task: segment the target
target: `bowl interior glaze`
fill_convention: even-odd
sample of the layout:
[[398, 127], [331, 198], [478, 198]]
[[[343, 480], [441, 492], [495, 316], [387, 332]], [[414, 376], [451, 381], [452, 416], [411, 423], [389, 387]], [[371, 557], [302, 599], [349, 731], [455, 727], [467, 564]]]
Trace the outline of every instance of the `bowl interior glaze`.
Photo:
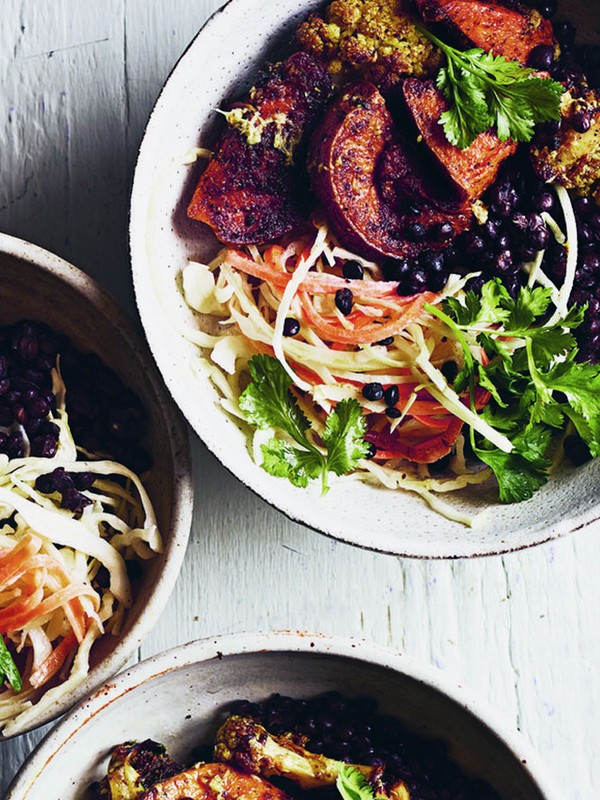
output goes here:
[[[597, 490], [600, 463], [590, 463], [580, 468], [563, 465], [548, 484], [529, 502], [507, 506], [498, 504], [496, 487], [471, 487], [446, 498], [459, 511], [471, 515], [486, 512], [472, 529], [439, 515], [416, 495], [376, 488], [354, 480], [333, 478], [330, 493], [322, 497], [316, 481], [307, 489], [298, 489], [285, 480], [267, 475], [252, 459], [243, 426], [223, 412], [215, 389], [197, 369], [198, 350], [181, 334], [197, 325], [178, 290], [178, 278], [188, 259], [205, 259], [218, 248], [205, 226], [185, 220], [185, 209], [203, 165], [184, 165], [186, 151], [199, 145], [210, 147], [219, 118], [215, 111], [227, 98], [240, 97], [268, 56], [272, 57], [297, 24], [317, 3], [304, 0], [288, 0], [259, 6], [254, 0], [230, 0], [203, 28], [173, 70], [153, 110], [139, 154], [132, 196], [130, 234], [134, 283], [138, 305], [150, 346], [168, 387], [194, 430], [225, 466], [254, 491], [291, 518], [338, 539], [375, 550], [418, 557], [456, 557], [505, 552], [525, 547], [568, 533], [591, 522], [599, 517]], [[562, 4], [578, 27], [582, 41], [597, 37], [598, 19], [594, 9], [582, 0]]]

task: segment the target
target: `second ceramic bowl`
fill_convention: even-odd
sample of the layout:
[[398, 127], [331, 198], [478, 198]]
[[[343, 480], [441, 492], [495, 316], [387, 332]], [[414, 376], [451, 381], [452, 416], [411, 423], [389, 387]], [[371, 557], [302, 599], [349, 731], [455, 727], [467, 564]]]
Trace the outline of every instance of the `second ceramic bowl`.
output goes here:
[[164, 553], [146, 563], [133, 602], [118, 636], [106, 635], [95, 641], [90, 658], [90, 670], [85, 680], [70, 693], [33, 718], [16, 732], [21, 733], [43, 724], [62, 714], [114, 674], [132, 654], [157, 620], [171, 592], [181, 568], [191, 524], [193, 496], [188, 436], [182, 417], [173, 405], [145, 344], [130, 321], [99, 285], [82, 272], [58, 257], [30, 243], [0, 233], [0, 282], [2, 298], [0, 326], [28, 319], [46, 323], [57, 332], [68, 335], [80, 352], [97, 354], [141, 400], [148, 417], [148, 431], [144, 444], [154, 460], [146, 484], [164, 541]]
[[306, 699], [333, 690], [351, 697], [368, 696], [376, 700], [382, 713], [395, 716], [415, 733], [447, 744], [451, 758], [471, 775], [488, 780], [503, 800], [560, 800], [561, 795], [543, 765], [522, 738], [499, 721], [495, 713], [433, 668], [418, 666], [403, 656], [357, 641], [288, 633], [259, 635], [237, 635], [196, 642], [171, 650], [123, 673], [82, 704], [41, 743], [9, 790], [6, 800], [46, 800], [51, 786], [52, 796], [65, 800], [81, 800], [89, 783], [102, 776], [110, 750], [121, 741], [151, 738], [164, 743], [174, 758], [187, 764], [198, 746], [210, 742], [226, 705], [237, 699], [263, 700], [275, 693]]

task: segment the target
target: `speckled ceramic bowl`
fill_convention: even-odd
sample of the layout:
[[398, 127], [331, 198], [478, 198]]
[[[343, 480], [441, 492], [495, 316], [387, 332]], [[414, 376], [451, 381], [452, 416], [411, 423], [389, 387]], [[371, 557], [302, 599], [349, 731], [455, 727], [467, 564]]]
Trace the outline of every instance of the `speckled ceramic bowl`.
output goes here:
[[350, 696], [368, 695], [378, 700], [380, 711], [396, 716], [416, 733], [448, 743], [451, 757], [470, 774], [487, 779], [504, 800], [560, 800], [562, 795], [524, 739], [499, 721], [491, 710], [433, 668], [416, 665], [404, 657], [363, 642], [295, 634], [233, 635], [189, 644], [146, 661], [126, 671], [87, 700], [46, 737], [15, 780], [5, 800], [45, 800], [49, 795], [64, 800], [83, 799], [87, 785], [102, 776], [110, 749], [121, 741], [150, 738], [163, 742], [175, 759], [186, 762], [200, 743], [211, 742], [219, 709], [236, 698], [260, 701], [274, 692], [307, 698], [333, 689]]
[[[284, 0], [260, 5], [256, 0], [232, 0], [209, 20], [175, 67], [150, 118], [137, 163], [131, 206], [131, 247], [136, 297], [150, 346], [174, 398], [193, 427], [221, 462], [251, 489], [292, 518], [329, 535], [374, 550], [420, 557], [451, 557], [504, 552], [529, 546], [580, 528], [600, 516], [597, 491], [600, 463], [591, 463], [579, 469], [564, 467], [532, 501], [510, 506], [499, 506], [495, 488], [469, 489], [448, 499], [460, 511], [473, 516], [486, 510], [477, 527], [469, 528], [440, 516], [415, 495], [374, 488], [355, 481], [334, 480], [331, 491], [323, 498], [316, 482], [307, 489], [298, 489], [285, 480], [270, 476], [252, 461], [244, 432], [222, 411], [212, 385], [193, 370], [197, 349], [179, 333], [183, 327], [195, 324], [179, 293], [177, 278], [188, 258], [202, 258], [215, 248], [215, 241], [199, 223], [186, 223], [184, 211], [201, 165], [183, 166], [185, 152], [200, 144], [210, 146], [218, 108], [226, 98], [240, 96], [278, 42], [286, 41], [296, 25], [316, 3], [305, 0]], [[595, 10], [582, 0], [565, 3], [582, 37], [594, 35]]]
[[38, 716], [25, 730], [30, 730], [59, 716], [114, 674], [130, 657], [157, 620], [171, 592], [180, 570], [190, 530], [193, 498], [188, 437], [183, 419], [172, 403], [145, 344], [128, 318], [91, 278], [58, 257], [32, 244], [0, 233], [0, 324], [10, 324], [24, 318], [47, 322], [53, 329], [67, 334], [82, 352], [96, 352], [141, 399], [149, 417], [148, 432], [145, 444], [152, 456], [154, 465], [146, 482], [164, 540], [164, 554], [146, 563], [144, 574], [120, 636], [102, 636], [92, 647], [89, 674], [83, 683], [46, 713]]

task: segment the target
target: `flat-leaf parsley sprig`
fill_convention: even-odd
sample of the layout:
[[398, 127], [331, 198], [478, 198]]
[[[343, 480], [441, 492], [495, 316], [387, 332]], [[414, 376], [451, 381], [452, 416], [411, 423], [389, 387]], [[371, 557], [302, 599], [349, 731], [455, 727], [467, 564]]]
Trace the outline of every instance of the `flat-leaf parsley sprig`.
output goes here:
[[560, 83], [549, 78], [536, 76], [535, 70], [477, 48], [460, 51], [446, 44], [429, 31], [419, 26], [421, 32], [443, 51], [447, 58], [447, 66], [440, 69], [436, 80], [438, 88], [450, 103], [450, 107], [440, 118], [447, 139], [462, 150], [471, 145], [478, 135], [492, 127], [496, 128], [498, 138], [503, 141], [509, 138], [522, 142], [530, 141], [533, 136], [535, 124], [560, 119], [560, 102], [564, 88]]
[[[572, 331], [582, 323], [586, 306], [574, 306], [561, 318], [546, 323], [551, 291], [541, 287], [522, 287], [514, 300], [498, 279], [483, 284], [480, 297], [468, 290], [462, 302], [457, 298], [446, 298], [442, 308], [426, 306], [427, 310], [447, 324], [464, 348], [464, 365], [455, 379], [454, 389], [461, 392], [477, 383], [490, 392], [491, 400], [480, 414], [489, 425], [509, 438], [513, 446], [511, 452], [503, 452], [471, 428], [470, 435], [472, 448], [476, 456], [493, 470], [498, 481], [501, 502], [516, 502], [530, 498], [547, 480], [550, 467], [549, 451], [554, 435], [570, 421], [579, 435], [587, 444], [592, 456], [600, 456], [600, 365], [576, 361], [577, 343]], [[473, 356], [472, 348], [483, 348], [489, 361], [485, 365]]]
[[240, 408], [249, 422], [260, 428], [275, 428], [285, 432], [292, 442], [276, 437], [261, 445], [263, 457], [263, 468], [271, 475], [288, 478], [295, 486], [306, 487], [311, 479], [321, 477], [324, 494], [328, 489], [328, 472], [343, 475], [355, 469], [359, 460], [367, 455], [370, 445], [363, 439], [367, 425], [359, 403], [355, 400], [342, 400], [327, 417], [324, 430], [321, 436], [325, 451], [316, 446], [308, 435], [310, 423], [299, 407], [297, 400], [290, 390], [291, 380], [278, 360], [268, 355], [257, 355], [252, 357], [248, 363], [251, 381], [240, 397]]

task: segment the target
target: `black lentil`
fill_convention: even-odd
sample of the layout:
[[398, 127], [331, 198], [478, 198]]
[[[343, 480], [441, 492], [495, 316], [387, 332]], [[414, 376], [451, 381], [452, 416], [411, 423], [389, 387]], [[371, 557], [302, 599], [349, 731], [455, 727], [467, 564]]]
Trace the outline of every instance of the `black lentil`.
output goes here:
[[399, 399], [399, 389], [397, 385], [393, 384], [388, 387], [383, 393], [383, 397], [385, 401], [388, 406], [394, 406], [398, 403]]
[[382, 384], [377, 382], [370, 382], [372, 383], [365, 384], [362, 389], [362, 394], [367, 400], [376, 402], [382, 399], [384, 394], [384, 390]]
[[342, 268], [342, 273], [344, 278], [349, 279], [361, 280], [364, 276], [364, 272], [363, 268], [359, 262], [354, 260], [350, 260], [345, 262]]
[[292, 317], [289, 317], [284, 320], [283, 331], [283, 335], [287, 337], [291, 337], [295, 336], [299, 333], [300, 329], [300, 324], [298, 320]]
[[354, 297], [352, 291], [348, 288], [343, 288], [336, 291], [335, 296], [335, 304], [339, 311], [345, 316], [351, 314]]

